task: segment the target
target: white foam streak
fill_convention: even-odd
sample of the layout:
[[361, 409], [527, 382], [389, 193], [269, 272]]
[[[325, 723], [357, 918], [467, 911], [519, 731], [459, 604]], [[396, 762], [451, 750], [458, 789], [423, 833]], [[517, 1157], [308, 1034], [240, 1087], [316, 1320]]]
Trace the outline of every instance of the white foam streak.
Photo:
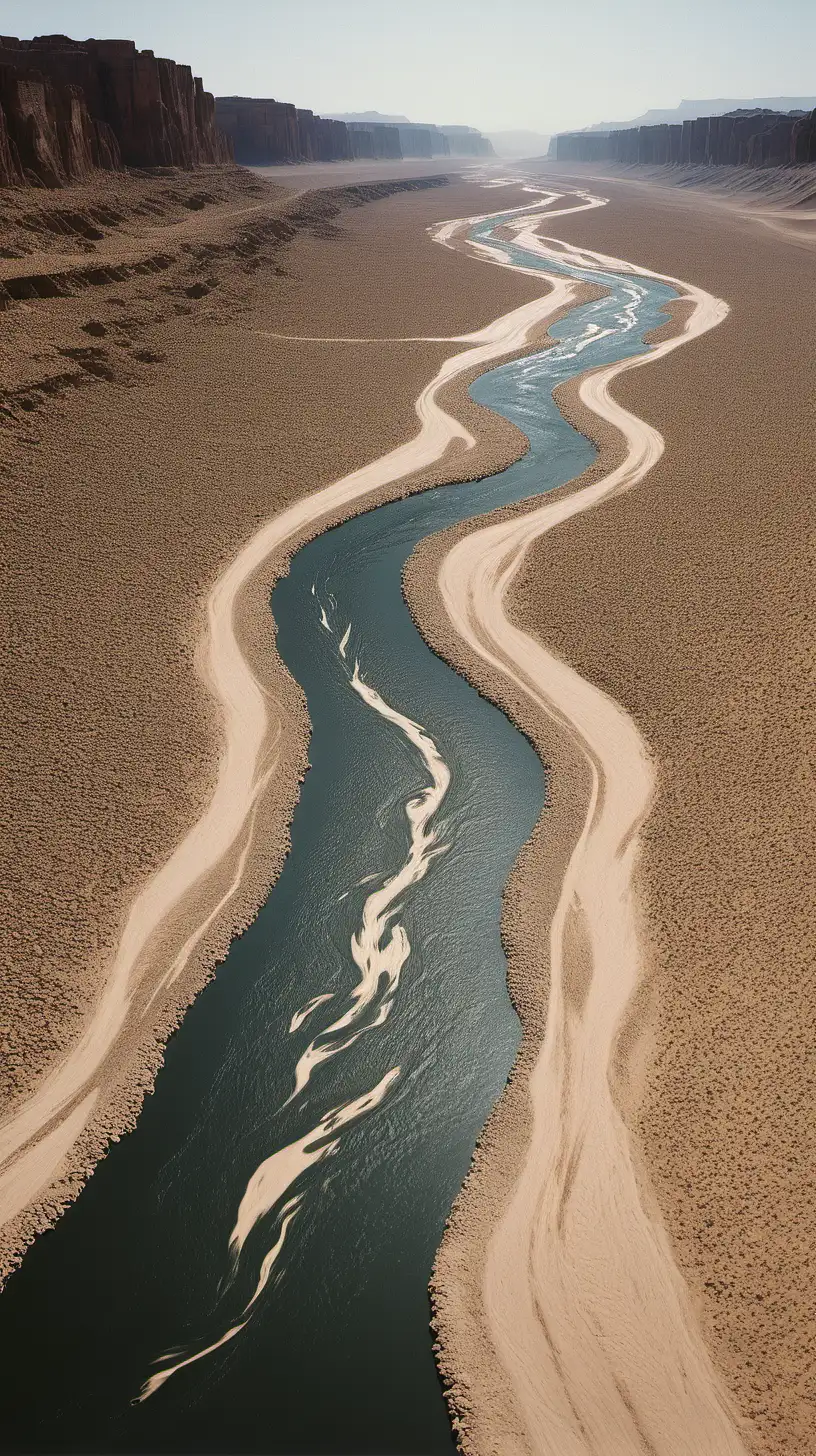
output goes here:
[[248, 1182], [229, 1241], [232, 1254], [237, 1259], [256, 1223], [271, 1211], [301, 1174], [336, 1151], [339, 1141], [336, 1134], [343, 1128], [380, 1104], [399, 1074], [399, 1066], [388, 1072], [372, 1090], [330, 1111], [306, 1134], [273, 1154], [258, 1167]]
[[[248, 1182], [229, 1241], [234, 1271], [246, 1240], [258, 1221], [274, 1209], [301, 1174], [334, 1153], [339, 1145], [339, 1131], [381, 1103], [401, 1071], [396, 1067], [390, 1070], [372, 1090], [327, 1113], [309, 1132], [277, 1152], [260, 1164]], [[266, 1287], [283, 1248], [288, 1229], [300, 1208], [303, 1195], [295, 1195], [282, 1205], [280, 1226], [277, 1239], [262, 1261], [254, 1292], [244, 1308], [240, 1321], [230, 1327], [219, 1339], [197, 1352], [174, 1362], [158, 1371], [145, 1382], [138, 1397], [139, 1403], [147, 1400], [175, 1373], [205, 1358], [234, 1338], [244, 1329], [262, 1292]]]
[[138, 1397], [138, 1402], [142, 1403], [151, 1397], [174, 1374], [179, 1370], [195, 1363], [224, 1345], [242, 1331], [248, 1320], [244, 1320], [230, 1328], [223, 1336], [204, 1349], [157, 1372], [146, 1381], [142, 1388]]
[[333, 998], [333, 993], [327, 992], [314, 997], [309, 1001], [293, 1015], [289, 1027], [290, 1034], [298, 1030], [317, 1007]]
[[255, 1291], [245, 1307], [242, 1320], [228, 1329], [218, 1340], [199, 1351], [167, 1366], [157, 1372], [144, 1383], [138, 1399], [142, 1403], [160, 1389], [171, 1376], [181, 1369], [196, 1363], [227, 1343], [243, 1330], [248, 1322], [252, 1308], [268, 1282], [276, 1262], [282, 1250], [288, 1228], [294, 1218], [300, 1204], [300, 1198], [294, 1198], [284, 1207], [278, 1239], [263, 1260]]
[[[339, 1146], [338, 1132], [380, 1104], [400, 1074], [400, 1067], [395, 1067], [388, 1072], [372, 1090], [328, 1112], [307, 1134], [274, 1153], [259, 1166], [248, 1182], [229, 1241], [234, 1271], [246, 1240], [258, 1221], [274, 1209], [302, 1173], [333, 1154]], [[229, 1328], [219, 1339], [197, 1352], [178, 1360], [158, 1371], [145, 1382], [138, 1397], [139, 1402], [147, 1400], [176, 1372], [197, 1362], [219, 1349], [244, 1329], [261, 1294], [266, 1287], [283, 1248], [288, 1229], [300, 1208], [303, 1195], [295, 1195], [282, 1205], [280, 1227], [276, 1241], [263, 1259], [254, 1291], [244, 1308], [241, 1320]]]
[[299, 1196], [290, 1200], [283, 1208], [279, 1235], [273, 1246], [269, 1251], [262, 1262], [255, 1290], [247, 1304], [244, 1313], [248, 1314], [267, 1285], [275, 1264], [282, 1250], [289, 1225], [293, 1220], [301, 1204], [301, 1200]]
[[[361, 928], [351, 938], [351, 952], [361, 976], [352, 990], [348, 1010], [314, 1038], [299, 1059], [295, 1071], [295, 1085], [288, 1102], [305, 1089], [315, 1068], [352, 1045], [359, 1036], [385, 1023], [399, 985], [400, 974], [410, 954], [411, 944], [403, 923], [395, 920], [403, 892], [424, 878], [433, 859], [444, 850], [431, 823], [450, 785], [450, 771], [435, 743], [423, 727], [387, 703], [377, 691], [362, 679], [356, 661], [350, 684], [368, 706], [386, 720], [395, 724], [417, 749], [431, 777], [431, 784], [407, 802], [405, 811], [410, 830], [409, 852], [401, 869], [368, 896], [363, 907]], [[358, 1024], [379, 995], [381, 999], [374, 1019]]]

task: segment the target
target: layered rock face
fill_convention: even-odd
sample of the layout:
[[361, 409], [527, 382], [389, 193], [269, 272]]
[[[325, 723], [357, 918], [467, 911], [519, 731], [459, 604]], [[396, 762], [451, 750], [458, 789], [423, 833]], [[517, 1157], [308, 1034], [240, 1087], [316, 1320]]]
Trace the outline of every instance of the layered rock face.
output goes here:
[[[323, 118], [298, 107], [271, 98], [218, 97], [215, 103], [217, 125], [232, 141], [235, 160], [246, 165], [265, 166], [304, 162], [360, 159], [381, 160], [400, 160], [404, 154], [401, 144], [401, 130], [398, 126], [365, 122], [348, 122]], [[431, 155], [429, 151], [404, 155]]]
[[346, 124], [355, 158], [364, 158], [378, 160], [397, 160], [403, 157], [399, 127], [395, 125], [358, 123], [351, 122]]
[[[451, 155], [451, 149], [448, 138], [435, 124], [408, 123], [399, 125], [400, 137], [404, 156], [429, 156], [434, 157]], [[424, 149], [428, 143], [430, 147], [430, 152]]]
[[230, 139], [236, 161], [248, 165], [264, 166], [290, 162], [346, 160], [354, 156], [345, 123], [316, 116], [311, 110], [299, 109], [292, 104], [271, 99], [234, 96], [216, 98], [215, 113], [218, 127]]
[[297, 109], [299, 139], [305, 161], [320, 161], [343, 160], [352, 156], [346, 129], [343, 123], [317, 116], [310, 110]]
[[802, 163], [816, 163], [816, 108], [811, 114], [800, 119], [794, 125], [791, 141], [792, 153], [792, 161], [797, 164]]
[[816, 161], [816, 114], [802, 116], [764, 111], [736, 111], [721, 116], [703, 117], [677, 124], [666, 124], [617, 130], [606, 133], [576, 133], [560, 135], [554, 139], [553, 150], [557, 160], [610, 161], [633, 163], [701, 165], [786, 166]]
[[109, 169], [164, 165], [192, 168], [198, 165], [229, 160], [231, 147], [215, 126], [215, 101], [188, 67], [137, 49], [134, 42], [117, 40], [75, 42], [64, 36], [45, 36], [28, 41], [0, 36], [0, 186], [29, 181], [55, 187], [85, 176], [94, 167]]
[[432, 138], [430, 129], [417, 126], [399, 126], [398, 129], [402, 155], [407, 158], [430, 158], [434, 155]]
[[236, 161], [247, 165], [266, 166], [314, 161], [358, 159], [377, 161], [454, 155], [463, 156], [493, 155], [491, 143], [472, 127], [441, 128], [436, 125], [353, 117], [325, 119], [278, 100], [234, 96], [216, 98], [216, 124], [231, 138]]

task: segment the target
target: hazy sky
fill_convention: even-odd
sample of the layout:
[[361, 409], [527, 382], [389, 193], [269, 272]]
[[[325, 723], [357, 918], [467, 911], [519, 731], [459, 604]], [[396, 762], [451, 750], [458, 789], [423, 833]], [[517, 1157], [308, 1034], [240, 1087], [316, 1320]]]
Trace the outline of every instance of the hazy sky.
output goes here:
[[287, 99], [320, 112], [373, 109], [406, 114], [410, 119], [475, 125], [485, 130], [528, 128], [545, 132], [607, 120], [624, 120], [650, 107], [674, 106], [682, 99], [812, 94], [816, 86], [816, 0], [219, 0], [0, 0], [0, 32], [26, 37], [45, 33], [132, 38], [140, 46], [190, 64], [215, 94], [239, 93]]

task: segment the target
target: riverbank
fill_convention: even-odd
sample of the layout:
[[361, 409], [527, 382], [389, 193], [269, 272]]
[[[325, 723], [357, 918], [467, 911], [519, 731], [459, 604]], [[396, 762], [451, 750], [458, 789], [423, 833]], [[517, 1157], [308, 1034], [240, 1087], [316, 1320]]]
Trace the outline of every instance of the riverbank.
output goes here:
[[708, 1342], [764, 1454], [806, 1449], [816, 1441], [816, 1418], [808, 1384], [815, 1354], [808, 1299], [816, 1221], [810, 1180], [813, 1157], [813, 897], [809, 844], [816, 804], [810, 730], [814, 711], [813, 494], [816, 477], [813, 382], [806, 365], [816, 319], [812, 285], [814, 250], [765, 227], [761, 218], [662, 191], [640, 197], [623, 185], [614, 189], [602, 227], [589, 214], [568, 220], [561, 236], [682, 275], [728, 299], [732, 312], [723, 327], [659, 367], [621, 381], [620, 401], [662, 430], [667, 450], [643, 489], [566, 530], [557, 546], [532, 552], [516, 599], [518, 612], [544, 629], [543, 614], [531, 606], [543, 576], [563, 604], [546, 640], [632, 711], [660, 764], [660, 793], [645, 834], [642, 879], [655, 1012], [655, 1052], [648, 1068], [637, 1120], [646, 1165], [685, 1276], [695, 1295]]
[[[161, 1057], [161, 1044], [234, 932], [248, 921], [285, 855], [285, 829], [305, 762], [306, 722], [300, 694], [276, 662], [265, 602], [276, 562], [239, 606], [242, 635], [281, 718], [274, 787], [256, 813], [255, 863], [243, 841], [200, 890], [208, 915], [241, 872], [241, 883], [197, 947], [197, 961], [152, 1001], [155, 984], [146, 965], [113, 1050], [98, 1063], [96, 1103], [76, 1097], [70, 1135], [90, 1112], [91, 1120], [62, 1163], [56, 1184], [43, 1177], [44, 1134], [62, 1138], [54, 1099], [44, 1123], [30, 1105], [32, 1090], [49, 1082], [88, 1026], [133, 898], [200, 814], [213, 787], [220, 731], [195, 664], [207, 588], [225, 561], [267, 516], [410, 437], [416, 429], [413, 401], [452, 349], [450, 342], [376, 343], [376, 338], [446, 336], [468, 331], [543, 293], [540, 283], [452, 257], [425, 236], [430, 223], [484, 206], [484, 191], [459, 181], [386, 197], [384, 185], [293, 200], [248, 174], [213, 169], [206, 204], [185, 178], [127, 184], [131, 220], [105, 234], [103, 281], [70, 284], [71, 295], [23, 300], [5, 314], [7, 407], [4, 447], [15, 460], [8, 549], [18, 585], [13, 606], [20, 648], [6, 688], [20, 715], [10, 728], [17, 855], [8, 872], [14, 903], [7, 952], [12, 971], [2, 1011], [6, 1105], [30, 1110], [31, 1159], [6, 1186], [11, 1197], [41, 1179], [35, 1205], [6, 1224], [6, 1266], [78, 1189], [108, 1140], [131, 1125]], [[473, 469], [481, 473], [524, 449], [514, 431], [497, 429]], [[167, 924], [168, 939], [148, 949], [167, 969], [202, 914]], [[47, 276], [41, 250], [4, 263], [5, 274]], [[365, 337], [359, 348], [275, 338], [275, 334]], [[47, 275], [78, 266], [62, 240], [55, 258], [48, 233]], [[146, 226], [139, 213], [162, 198], [166, 216]], [[51, 384], [55, 362], [79, 378]], [[169, 261], [156, 271], [145, 263], [159, 254]], [[507, 205], [530, 200], [511, 187]]]
[[[662, 441], [639, 417], [620, 410], [607, 391], [609, 379], [660, 357], [657, 350], [585, 375], [567, 388], [565, 411], [588, 434], [613, 445], [591, 471], [538, 506], [493, 515], [424, 545], [412, 564], [409, 588], [438, 645], [512, 715], [545, 756], [548, 737], [561, 749], [573, 819], [565, 834], [557, 812], [526, 850], [505, 905], [505, 933], [519, 932], [519, 947], [511, 947], [510, 976], [526, 1035], [510, 1090], [494, 1114], [468, 1185], [458, 1202], [437, 1262], [433, 1287], [441, 1364], [464, 1450], [547, 1450], [554, 1437], [582, 1440], [612, 1425], [623, 1450], [645, 1438], [657, 1448], [743, 1451], [728, 1402], [696, 1333], [694, 1317], [661, 1234], [659, 1212], [636, 1191], [637, 1168], [629, 1163], [608, 1085], [616, 1059], [629, 1075], [632, 1057], [615, 1059], [617, 1028], [624, 1010], [627, 1050], [644, 1041], [643, 1017], [627, 1005], [642, 975], [632, 901], [632, 873], [639, 851], [638, 832], [652, 800], [653, 771], [645, 745], [624, 712], [504, 617], [503, 599], [532, 540], [605, 497], [638, 484], [662, 452]], [[673, 319], [649, 335], [664, 354], [720, 324], [728, 308], [691, 286], [677, 285], [689, 301], [668, 305]], [[600, 1258], [607, 1269], [601, 1300], [593, 1271]], [[439, 636], [437, 620], [442, 610], [456, 627]], [[537, 899], [559, 885], [542, 918]], [[521, 222], [525, 248], [538, 246], [528, 224]], [[597, 1230], [592, 1210], [610, 1211]], [[585, 780], [576, 794], [576, 767]]]
[[[645, 1034], [633, 1049], [622, 1036], [617, 1066], [616, 1099], [637, 1139], [646, 1200], [653, 1199], [689, 1288], [709, 1349], [735, 1398], [751, 1449], [765, 1455], [810, 1448], [815, 1436], [807, 1376], [813, 1357], [807, 1294], [815, 1222], [810, 1187], [813, 1091], [810, 1079], [812, 912], [807, 843], [814, 807], [808, 735], [813, 709], [811, 498], [814, 477], [812, 383], [805, 365], [812, 329], [812, 254], [737, 210], [695, 195], [581, 176], [611, 197], [608, 208], [559, 220], [556, 236], [689, 280], [730, 301], [732, 312], [723, 326], [658, 365], [633, 372], [615, 386], [615, 398], [663, 434], [667, 451], [640, 488], [558, 528], [532, 546], [511, 598], [512, 617], [630, 711], [654, 754], [658, 770], [656, 802], [645, 829], [639, 876], [648, 977], [624, 1031], [639, 1025]], [[524, 1145], [524, 1090], [514, 1084], [491, 1127], [441, 1254], [436, 1289], [449, 1345], [452, 1403], [463, 1419], [466, 1449], [498, 1450], [490, 1411], [510, 1411], [502, 1449], [526, 1450], [526, 1434], [468, 1330], [484, 1324], [481, 1279], [472, 1275], [491, 1232], [490, 1214], [511, 1181], [503, 1169]], [[508, 900], [511, 962], [533, 944], [529, 927], [516, 946], [515, 902]], [[584, 414], [576, 421], [601, 444], [600, 469], [613, 459]]]

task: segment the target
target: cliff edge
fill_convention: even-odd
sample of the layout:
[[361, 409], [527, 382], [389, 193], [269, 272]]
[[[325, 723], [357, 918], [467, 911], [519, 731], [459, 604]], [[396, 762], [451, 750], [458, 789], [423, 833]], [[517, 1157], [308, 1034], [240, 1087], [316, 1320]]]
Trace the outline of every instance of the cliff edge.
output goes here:
[[113, 171], [122, 167], [176, 166], [189, 169], [205, 164], [231, 160], [231, 143], [215, 127], [215, 101], [189, 67], [154, 55], [151, 50], [139, 51], [131, 40], [89, 40], [80, 42], [58, 35], [22, 40], [0, 35], [0, 185], [27, 184], [57, 187], [84, 177], [95, 167]]

